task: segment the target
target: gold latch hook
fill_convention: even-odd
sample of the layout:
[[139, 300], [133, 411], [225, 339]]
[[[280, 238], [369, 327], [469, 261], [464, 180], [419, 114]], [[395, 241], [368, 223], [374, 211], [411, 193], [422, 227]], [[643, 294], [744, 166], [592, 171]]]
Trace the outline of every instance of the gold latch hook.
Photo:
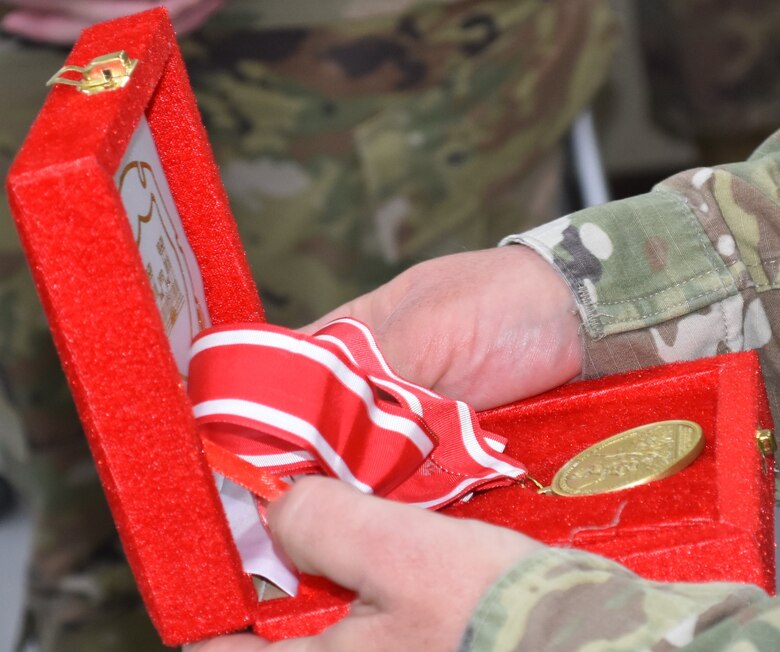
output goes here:
[[[97, 57], [84, 67], [70, 65], [62, 67], [47, 82], [47, 86], [62, 84], [76, 87], [80, 92], [91, 95], [106, 91], [116, 90], [125, 86], [129, 80], [138, 62], [138, 59], [130, 59], [126, 52], [120, 51]], [[74, 72], [80, 74], [81, 78], [75, 79], [64, 75]]]
[[768, 471], [767, 457], [773, 457], [777, 449], [777, 444], [771, 429], [756, 429], [756, 441], [761, 458], [763, 471], [766, 472]]
[[756, 440], [759, 451], [762, 456], [770, 456], [774, 454], [777, 449], [777, 445], [771, 429], [756, 429]]

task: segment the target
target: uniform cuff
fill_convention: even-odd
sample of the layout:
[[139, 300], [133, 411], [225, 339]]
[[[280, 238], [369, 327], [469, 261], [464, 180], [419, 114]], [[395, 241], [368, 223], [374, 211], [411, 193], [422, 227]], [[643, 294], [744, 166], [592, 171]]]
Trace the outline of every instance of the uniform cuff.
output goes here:
[[651, 326], [695, 311], [736, 294], [738, 290], [732, 276], [721, 258], [712, 246], [703, 228], [682, 197], [672, 192], [656, 190], [647, 194], [576, 212], [532, 230], [505, 238], [500, 244], [523, 244], [532, 248], [559, 270], [573, 292], [587, 333], [593, 339]]

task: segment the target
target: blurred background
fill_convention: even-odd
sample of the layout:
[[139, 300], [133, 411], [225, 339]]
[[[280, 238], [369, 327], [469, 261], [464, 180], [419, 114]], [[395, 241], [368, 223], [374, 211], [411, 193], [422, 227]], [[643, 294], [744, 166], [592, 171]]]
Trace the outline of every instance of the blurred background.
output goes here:
[[[652, 0], [615, 0], [611, 4], [617, 20], [617, 33], [611, 26], [592, 39], [617, 34], [604, 84], [578, 110], [578, 117], [563, 135], [563, 182], [553, 184], [552, 200], [533, 219], [540, 221], [589, 204], [646, 192], [657, 182], [678, 171], [698, 166], [741, 160], [780, 124], [780, 51], [776, 39], [780, 22], [780, 2], [699, 0], [663, 3]], [[33, 522], [31, 501], [10, 492], [7, 484], [0, 484], [0, 652], [10, 652], [21, 628], [28, 562], [32, 554]], [[235, 111], [222, 114], [215, 107], [214, 94], [208, 89], [199, 96], [210, 132], [215, 136], [219, 156], [227, 151], [224, 167], [229, 192], [239, 214], [257, 211], [246, 198], [247, 176], [259, 168], [237, 163], [229, 157], [237, 150], [244, 155], [255, 132], [247, 130], [239, 147], [225, 135], [240, 122]], [[29, 460], [27, 429], [29, 414], [19, 408], [21, 377], [27, 383], [29, 367], [5, 366], [1, 379], [15, 406], [0, 404], [0, 475], [14, 476], [9, 460]], [[259, 243], [257, 258], [271, 267], [266, 273], [252, 259], [258, 278], [270, 279], [264, 295], [272, 312], [278, 310], [282, 324], [309, 319], [328, 306], [314, 303], [304, 308], [295, 304], [295, 288], [286, 287], [284, 277], [289, 275]], [[4, 156], [9, 162], [33, 114], [19, 108], [24, 101], [32, 105], [45, 95], [42, 84], [54, 71], [41, 71], [41, 87], [29, 96], [20, 91], [12, 75], [0, 78], [3, 114], [14, 127], [14, 136], [0, 143]], [[32, 23], [14, 23], [14, 36], [0, 46], [0, 55], [22, 56], [33, 65], [39, 55], [24, 36], [26, 30], [56, 30], [58, 23], [37, 22], [33, 11]], [[202, 38], [196, 34], [185, 48], [195, 85], [211, 83], [203, 64], [208, 43], [217, 43], [218, 28]], [[392, 262], [380, 274], [393, 274], [412, 259], [440, 253], [439, 244], [406, 258], [404, 246], [380, 240], [378, 246]], [[9, 300], [22, 292], [14, 279], [0, 294], [0, 323], [12, 322], [19, 309]], [[202, 16], [183, 13], [183, 32], [195, 29], [221, 2], [213, 2]], [[241, 72], [245, 79], [261, 76], [256, 69], [242, 63]], [[243, 233], [247, 243], [253, 246], [258, 235], [250, 224]], [[110, 649], [98, 646], [75, 648], [54, 643], [45, 649]], [[299, 266], [320, 279], [308, 256]], [[181, 6], [188, 10], [198, 2], [171, 2], [172, 9]], [[13, 238], [6, 217], [0, 237]], [[506, 222], [498, 219], [494, 231], [503, 235]], [[238, 0], [231, 4], [246, 11], [251, 2]], [[345, 284], [344, 292], [353, 294], [363, 288]], [[38, 339], [19, 345], [37, 351]], [[364, 281], [371, 285], [382, 279], [379, 272]], [[68, 46], [62, 45], [55, 57], [64, 58]], [[26, 2], [9, 2], [4, 13]], [[102, 550], [101, 564], [114, 557]], [[363, 155], [372, 158], [370, 138]], [[486, 242], [498, 241], [492, 232], [488, 232]], [[305, 9], [305, 1], [288, 5]], [[334, 244], [332, 258], [342, 255]], [[337, 295], [331, 301], [338, 302], [349, 296]], [[29, 643], [27, 650], [40, 649], [36, 643]], [[314, 289], [319, 297], [327, 293], [319, 287]], [[415, 70], [409, 65], [404, 72], [413, 75]], [[403, 63], [403, 54], [392, 54]], [[252, 145], [261, 149], [267, 142]]]

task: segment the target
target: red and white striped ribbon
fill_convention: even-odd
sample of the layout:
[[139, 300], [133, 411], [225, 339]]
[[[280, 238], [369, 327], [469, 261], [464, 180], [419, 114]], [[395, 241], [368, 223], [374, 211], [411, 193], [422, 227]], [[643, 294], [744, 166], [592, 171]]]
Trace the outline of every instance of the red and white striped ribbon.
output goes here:
[[477, 489], [508, 484], [527, 474], [525, 468], [501, 453], [505, 440], [481, 429], [473, 409], [464, 403], [448, 399], [396, 376], [384, 359], [369, 328], [352, 318], [334, 321], [313, 336], [266, 324], [231, 325], [207, 329], [197, 336], [192, 344], [188, 387], [196, 419], [207, 442], [208, 457], [220, 472], [229, 474], [233, 480], [252, 489], [248, 464], [279, 477], [305, 473], [322, 473], [340, 478], [364, 492], [436, 509]]

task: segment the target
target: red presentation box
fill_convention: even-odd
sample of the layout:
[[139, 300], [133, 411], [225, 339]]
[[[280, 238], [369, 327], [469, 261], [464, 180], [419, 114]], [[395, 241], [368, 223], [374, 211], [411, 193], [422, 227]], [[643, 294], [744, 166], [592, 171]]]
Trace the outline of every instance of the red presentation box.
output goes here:
[[[27, 255], [126, 552], [148, 610], [166, 644], [175, 645], [249, 627], [271, 639], [314, 633], [343, 616], [348, 610], [350, 594], [318, 578], [304, 577], [298, 597], [258, 602], [251, 579], [242, 570], [185, 393], [186, 365], [181, 358], [193, 335], [207, 324], [262, 321], [263, 314], [166, 12], [158, 9], [88, 28], [74, 48], [8, 176], [9, 197]], [[532, 476], [546, 483], [560, 466], [586, 446], [628, 428], [657, 420], [689, 419], [702, 425], [707, 445], [699, 459], [678, 475], [643, 486], [600, 496], [569, 498], [538, 494], [527, 485], [497, 489], [445, 510], [453, 516], [473, 517], [516, 528], [554, 545], [579, 547], [604, 554], [655, 580], [736, 580], [774, 589], [773, 518], [773, 475], [756, 442], [756, 429], [772, 427], [755, 355], [737, 354], [569, 385], [543, 396], [481, 414], [484, 426], [509, 438], [507, 452], [526, 464]]]

